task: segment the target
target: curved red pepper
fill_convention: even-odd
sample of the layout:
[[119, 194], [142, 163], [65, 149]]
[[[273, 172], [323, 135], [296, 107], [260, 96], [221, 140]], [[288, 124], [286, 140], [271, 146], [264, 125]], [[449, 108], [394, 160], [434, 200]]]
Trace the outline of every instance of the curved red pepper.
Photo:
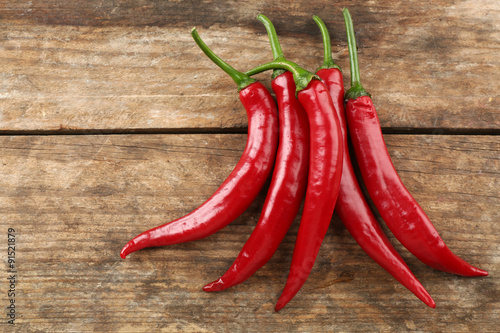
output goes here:
[[148, 247], [169, 245], [197, 240], [208, 236], [216, 232], [234, 220], [247, 209], [259, 193], [272, 170], [278, 142], [278, 121], [276, 104], [269, 92], [262, 84], [241, 73], [235, 71], [209, 50], [193, 29], [192, 34], [198, 44], [210, 58], [230, 75], [240, 88], [239, 95], [248, 117], [248, 133], [247, 144], [241, 157], [234, 169], [228, 177], [211, 197], [195, 210], [187, 215], [171, 222], [144, 232], [134, 238], [125, 245], [120, 254], [122, 258], [135, 251]]
[[231, 266], [221, 278], [206, 285], [203, 290], [209, 292], [223, 290], [240, 283], [247, 279], [268, 262], [279, 246], [286, 234], [298, 212], [305, 193], [307, 178], [309, 150], [309, 131], [307, 115], [295, 96], [295, 84], [291, 72], [286, 72], [273, 79], [272, 88], [275, 93], [278, 104], [280, 129], [278, 150], [271, 183], [267, 195], [260, 218], [254, 230], [236, 259]]
[[401, 243], [422, 262], [438, 270], [465, 276], [486, 276], [487, 272], [471, 265], [450, 251], [425, 213], [408, 191], [399, 177], [388, 152], [382, 133], [376, 110], [369, 95], [360, 84], [359, 71], [354, 31], [351, 17], [347, 9], [343, 9], [347, 32], [351, 67], [351, 82], [352, 86], [347, 93], [346, 113], [350, 136], [362, 176], [368, 192], [390, 230]]
[[388, 239], [373, 214], [365, 199], [353, 169], [348, 147], [347, 128], [344, 110], [344, 93], [343, 76], [339, 67], [335, 65], [331, 57], [330, 39], [324, 23], [319, 17], [315, 16], [314, 19], [320, 26], [324, 41], [325, 56], [323, 64], [316, 73], [328, 88], [339, 117], [344, 145], [343, 150], [343, 167], [339, 193], [335, 209], [340, 219], [346, 228], [363, 250], [376, 262], [387, 271], [398, 281], [412, 292], [421, 300], [429, 306], [435, 308], [435, 302], [414, 275]]
[[[339, 189], [342, 169], [343, 145], [339, 120], [331, 97], [325, 85], [313, 74], [301, 68], [296, 64], [287, 60], [282, 56], [269, 63], [257, 67], [245, 73], [252, 75], [270, 69], [285, 69], [292, 72], [296, 86], [298, 100], [307, 113], [310, 131], [310, 149], [308, 181], [303, 211], [293, 253], [290, 271], [284, 289], [277, 302], [274, 310], [278, 311], [290, 301], [300, 289], [309, 276], [330, 223], [337, 198]], [[265, 25], [271, 42], [271, 48], [275, 48], [279, 43], [277, 35], [271, 21], [263, 15], [259, 15], [258, 19]]]
[[[342, 169], [343, 145], [339, 120], [331, 97], [325, 85], [313, 74], [301, 68], [296, 64], [287, 60], [282, 56], [273, 61], [250, 70], [245, 74], [252, 75], [270, 69], [285, 69], [292, 72], [296, 86], [298, 100], [307, 113], [310, 131], [310, 151], [308, 181], [303, 211], [294, 249], [290, 270], [285, 287], [274, 309], [278, 311], [286, 305], [300, 289], [309, 276], [330, 223], [337, 198], [339, 189]], [[273, 48], [280, 43], [271, 21], [263, 15], [258, 15], [259, 19], [266, 27]]]
[[305, 202], [298, 233], [293, 253], [291, 266], [286, 285], [275, 307], [276, 312], [284, 307], [295, 295], [305, 282], [311, 271], [323, 240], [325, 236], [332, 217], [339, 190], [342, 170], [343, 150], [343, 144], [339, 120], [329, 92], [323, 83], [314, 79], [306, 88], [298, 93], [298, 98], [308, 115], [311, 134], [310, 165]]

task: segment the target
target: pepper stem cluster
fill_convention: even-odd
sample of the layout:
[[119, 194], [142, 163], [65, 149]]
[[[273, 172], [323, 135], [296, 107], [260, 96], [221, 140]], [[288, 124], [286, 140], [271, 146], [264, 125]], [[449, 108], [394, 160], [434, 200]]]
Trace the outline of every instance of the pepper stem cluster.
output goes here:
[[343, 14], [347, 35], [348, 46], [350, 63], [351, 77], [351, 87], [346, 93], [346, 99], [355, 99], [362, 96], [370, 96], [370, 94], [365, 90], [361, 84], [360, 80], [360, 76], [358, 60], [356, 41], [355, 36], [352, 18], [347, 8], [343, 8]]
[[254, 68], [244, 73], [250, 76], [272, 69], [274, 69], [273, 78], [283, 73], [275, 70], [283, 70], [289, 71], [292, 73], [296, 86], [296, 93], [306, 88], [313, 79], [320, 79], [318, 76], [302, 68], [297, 64], [286, 59], [283, 54], [276, 31], [271, 21], [266, 16], [259, 14], [256, 18], [263, 23], [269, 36], [271, 48], [273, 53], [273, 61]]
[[191, 33], [192, 37], [200, 48], [205, 54], [210, 59], [230, 76], [237, 85], [239, 91], [245, 88], [257, 81], [244, 73], [238, 71], [232, 67], [215, 54], [210, 48], [206, 45], [198, 34], [196, 28], [192, 28]]
[[283, 69], [291, 72], [293, 76], [296, 86], [296, 93], [306, 88], [313, 79], [321, 80], [318, 76], [302, 68], [295, 63], [285, 59], [286, 58], [279, 58], [271, 62], [261, 65], [250, 70], [244, 73], [250, 76], [269, 70], [274, 69]]

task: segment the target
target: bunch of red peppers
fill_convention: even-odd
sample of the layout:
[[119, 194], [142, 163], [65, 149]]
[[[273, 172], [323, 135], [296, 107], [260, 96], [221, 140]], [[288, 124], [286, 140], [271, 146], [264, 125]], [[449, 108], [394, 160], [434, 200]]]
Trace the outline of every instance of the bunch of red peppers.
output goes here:
[[[284, 307], [302, 287], [311, 271], [335, 210], [348, 231], [367, 254], [398, 281], [430, 307], [435, 307], [435, 302], [413, 274], [387, 238], [371, 210], [361, 189], [350, 161], [355, 158], [368, 194], [388, 227], [401, 244], [426, 265], [445, 272], [466, 276], [487, 276], [487, 272], [471, 265], [450, 251], [425, 213], [405, 187], [394, 167], [384, 141], [376, 111], [369, 94], [361, 85], [353, 23], [348, 10], [344, 9], [343, 13], [346, 27], [351, 71], [351, 86], [345, 93], [342, 72], [332, 59], [329, 34], [323, 21], [317, 16], [313, 17], [321, 31], [324, 47], [324, 61], [315, 74], [284, 58], [273, 23], [261, 14], [257, 19], [263, 23], [270, 38], [273, 60], [244, 73], [237, 71], [217, 56], [201, 39], [193, 27], [191, 33], [195, 41], [204, 53], [238, 84], [239, 95], [248, 117], [248, 132], [247, 143], [240, 160], [228, 177], [211, 197], [189, 214], [140, 234], [128, 242], [121, 251], [122, 258], [133, 252], [148, 247], [163, 246], [197, 240], [211, 235], [226, 226], [244, 212], [254, 200], [270, 176], [271, 181], [258, 223], [231, 267], [218, 279], [203, 287], [206, 292], [220, 291], [243, 282], [268, 262], [282, 241], [296, 216], [303, 201], [304, 205], [288, 278], [275, 307], [276, 311]], [[265, 87], [250, 76], [273, 69], [272, 86], [276, 101]], [[349, 156], [348, 142], [349, 138], [356, 156]]]

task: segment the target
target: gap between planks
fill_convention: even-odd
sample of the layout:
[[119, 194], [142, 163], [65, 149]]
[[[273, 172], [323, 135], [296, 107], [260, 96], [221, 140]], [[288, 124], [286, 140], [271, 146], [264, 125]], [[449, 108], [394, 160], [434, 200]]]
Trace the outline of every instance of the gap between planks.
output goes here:
[[[163, 128], [111, 129], [80, 129], [60, 127], [62, 128], [51, 130], [0, 130], [0, 136], [30, 136], [37, 135], [41, 136], [64, 135], [131, 135], [160, 134], [247, 134], [248, 127], [220, 128], [173, 128], [171, 129]], [[465, 136], [469, 135], [478, 136], [482, 135], [489, 136], [495, 136], [500, 135], [500, 128], [496, 129], [439, 128], [404, 128], [382, 127], [382, 134], [401, 135], [458, 135]]]

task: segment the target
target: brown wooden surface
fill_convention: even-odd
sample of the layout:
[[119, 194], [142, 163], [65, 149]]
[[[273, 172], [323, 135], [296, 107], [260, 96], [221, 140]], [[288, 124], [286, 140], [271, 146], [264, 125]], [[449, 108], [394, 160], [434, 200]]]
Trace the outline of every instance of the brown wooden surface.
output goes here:
[[[322, 54], [320, 33], [311, 18], [313, 14], [321, 15], [331, 30], [335, 58], [349, 80], [348, 57], [341, 8], [348, 5], [354, 18], [360, 52], [360, 64], [364, 85], [373, 95], [384, 129], [417, 129], [437, 130], [468, 129], [490, 132], [500, 127], [498, 68], [500, 64], [498, 49], [500, 38], [500, 12], [494, 0], [449, 1], [403, 3], [387, 1], [369, 4], [349, 2], [334, 4], [328, 1], [278, 2], [272, 1], [231, 2], [225, 1], [194, 2], [134, 1], [23, 1], [1, 0], [0, 61], [2, 67], [0, 105], [0, 131], [115, 130], [150, 130], [243, 128], [247, 125], [244, 111], [239, 107], [234, 83], [202, 54], [190, 37], [189, 30], [194, 26], [199, 27], [199, 33], [214, 50], [237, 68], [245, 70], [269, 60], [271, 56], [264, 28], [254, 17], [263, 12], [275, 22], [285, 53], [311, 71], [320, 65]], [[269, 83], [269, 73], [258, 76]]]
[[[4, 264], [0, 281], [0, 331], [35, 332], [111, 331], [116, 332], [270, 332], [403, 332], [497, 332], [500, 318], [499, 248], [500, 126], [499, 64], [500, 11], [496, 0], [417, 1], [210, 1], [108, 0], [24, 1], [0, 0], [0, 229], [0, 256]], [[275, 24], [286, 55], [313, 71], [322, 61], [321, 38], [311, 15], [320, 14], [330, 29], [335, 60], [343, 67], [348, 86], [349, 75], [347, 50], [341, 10], [346, 5], [352, 12], [357, 35], [363, 85], [373, 96], [392, 158], [405, 184], [426, 211], [451, 249], [463, 258], [491, 273], [486, 278], [463, 278], [424, 267], [389, 234], [390, 239], [438, 305], [431, 310], [365, 255], [335, 215], [308, 282], [286, 308], [277, 314], [272, 310], [286, 279], [299, 221], [298, 217], [274, 258], [245, 283], [221, 293], [205, 294], [200, 288], [225, 272], [253, 230], [265, 197], [265, 189], [246, 213], [220, 232], [198, 242], [136, 252], [123, 261], [119, 256], [120, 248], [135, 234], [185, 214], [205, 200], [220, 185], [238, 160], [245, 145], [246, 115], [238, 100], [234, 83], [203, 56], [190, 37], [189, 30], [195, 25], [208, 45], [238, 69], [247, 69], [271, 59], [265, 30], [255, 18], [258, 13], [266, 14]], [[6, 308], [8, 304], [7, 228], [16, 229], [16, 326], [7, 325]], [[257, 76], [269, 87], [269, 73]]]
[[[245, 143], [245, 135], [236, 134], [198, 135], [31, 136], [2, 137], [1, 161], [4, 172], [0, 178], [1, 229], [16, 228], [19, 279], [17, 300], [20, 318], [16, 327], [21, 330], [66, 331], [149, 331], [159, 328], [169, 331], [327, 331], [415, 330], [420, 331], [495, 331], [498, 312], [498, 223], [500, 207], [498, 198], [500, 141], [495, 136], [436, 136], [386, 135], [388, 146], [403, 180], [432, 219], [451, 249], [471, 262], [491, 272], [488, 278], [463, 278], [433, 270], [420, 263], [391, 238], [411, 268], [437, 302], [437, 309], [428, 308], [367, 257], [335, 216], [312, 273], [302, 290], [282, 313], [274, 314], [273, 307], [285, 281], [298, 225], [298, 218], [271, 262], [245, 283], [225, 292], [213, 294], [204, 293], [200, 287], [216, 278], [226, 270], [255, 226], [264, 197], [264, 192], [246, 213], [220, 232], [204, 240], [176, 246], [141, 251], [122, 261], [119, 256], [120, 248], [132, 237], [143, 230], [173, 219], [191, 210], [209, 196], [237, 161]], [[2, 255], [6, 250], [4, 241], [1, 247]]]

